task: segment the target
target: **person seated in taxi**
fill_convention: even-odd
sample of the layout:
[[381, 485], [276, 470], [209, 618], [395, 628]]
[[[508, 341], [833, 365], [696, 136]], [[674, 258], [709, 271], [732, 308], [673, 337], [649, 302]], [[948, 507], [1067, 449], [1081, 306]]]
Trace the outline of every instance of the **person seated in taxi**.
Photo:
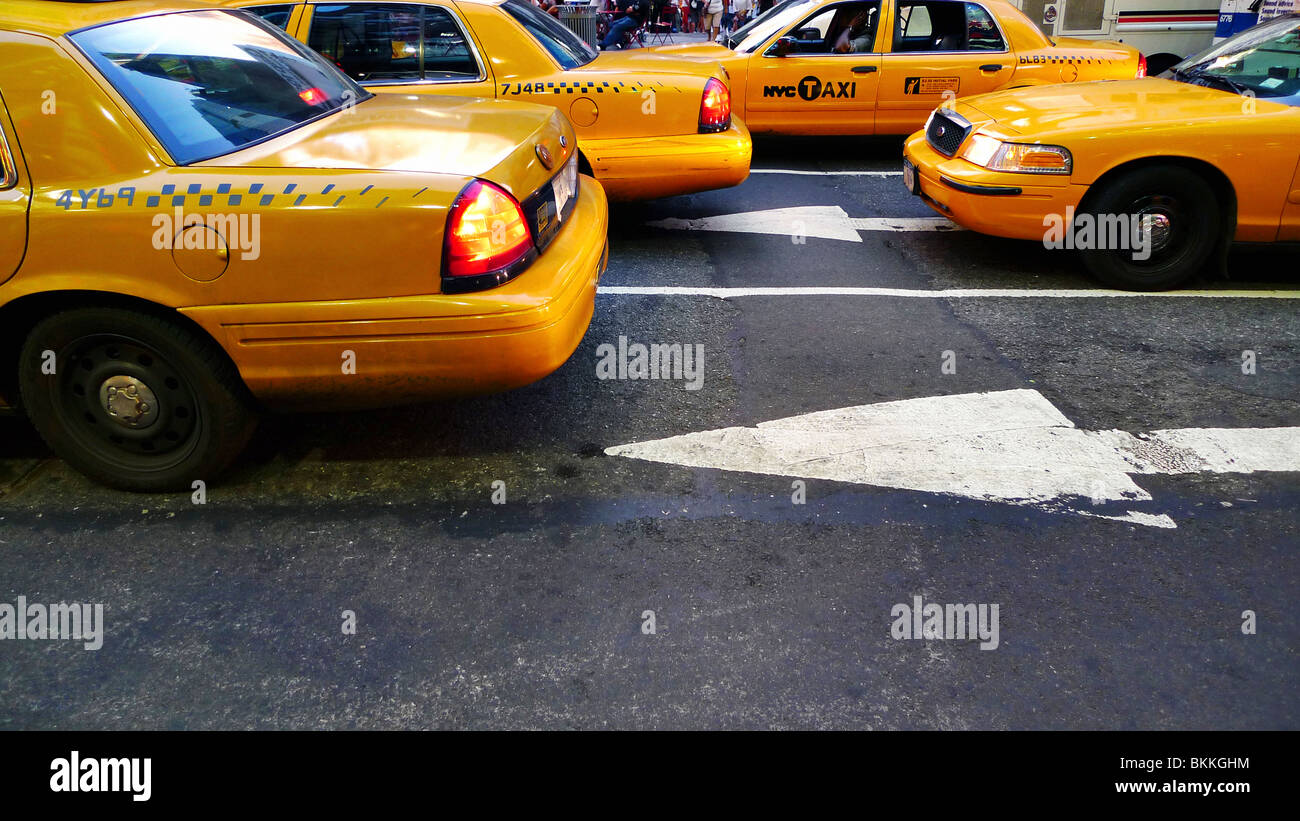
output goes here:
[[875, 13], [877, 9], [873, 7], [859, 10], [853, 16], [849, 23], [836, 37], [832, 50], [836, 53], [862, 53], [872, 51], [875, 37]]
[[[870, 51], [874, 38], [874, 14], [877, 9], [875, 4], [856, 4], [843, 6], [835, 11], [822, 42], [822, 53], [849, 53], [853, 51]], [[854, 48], [853, 43], [854, 39], [865, 40], [861, 49]], [[864, 34], [864, 28], [871, 30]]]

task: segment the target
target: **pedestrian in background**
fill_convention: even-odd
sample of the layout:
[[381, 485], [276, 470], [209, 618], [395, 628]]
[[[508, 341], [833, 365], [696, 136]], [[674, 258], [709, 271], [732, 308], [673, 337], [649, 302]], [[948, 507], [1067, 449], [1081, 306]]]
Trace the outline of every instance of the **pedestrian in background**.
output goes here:
[[733, 16], [730, 30], [734, 31], [744, 25], [748, 20], [752, 5], [751, 0], [731, 0]]
[[703, 27], [708, 33], [709, 42], [719, 40], [721, 21], [726, 4], [726, 0], [701, 0], [704, 4]]
[[687, 30], [690, 34], [702, 30], [702, 19], [704, 4], [701, 0], [690, 0], [689, 5], [688, 25]]

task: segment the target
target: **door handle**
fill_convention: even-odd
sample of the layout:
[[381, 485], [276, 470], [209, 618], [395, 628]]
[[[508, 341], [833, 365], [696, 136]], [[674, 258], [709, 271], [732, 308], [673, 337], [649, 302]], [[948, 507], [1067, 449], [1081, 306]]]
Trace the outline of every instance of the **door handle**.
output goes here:
[[979, 70], [983, 72], [994, 72], [1002, 70], [1004, 66], [1000, 64], [986, 64], [979, 67]]
[[852, 68], [852, 72], [856, 74], [863, 74], [874, 73], [879, 69], [874, 65], [864, 65], [862, 66], [856, 66]]

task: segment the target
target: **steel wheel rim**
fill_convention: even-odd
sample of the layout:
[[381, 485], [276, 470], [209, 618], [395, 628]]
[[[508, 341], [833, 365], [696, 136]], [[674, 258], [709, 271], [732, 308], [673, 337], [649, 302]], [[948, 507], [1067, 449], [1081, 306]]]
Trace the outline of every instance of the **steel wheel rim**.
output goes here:
[[203, 423], [196, 396], [188, 380], [153, 347], [137, 339], [111, 334], [94, 334], [78, 338], [64, 346], [56, 358], [57, 368], [52, 391], [55, 416], [83, 450], [113, 467], [125, 471], [160, 471], [179, 465], [196, 450]]

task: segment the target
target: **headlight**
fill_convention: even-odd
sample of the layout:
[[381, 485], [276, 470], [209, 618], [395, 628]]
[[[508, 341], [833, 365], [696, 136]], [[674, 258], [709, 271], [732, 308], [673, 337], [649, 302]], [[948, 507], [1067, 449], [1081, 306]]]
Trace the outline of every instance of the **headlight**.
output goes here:
[[1018, 173], [1051, 174], [1069, 174], [1072, 170], [1072, 156], [1068, 149], [1060, 146], [1033, 144], [1008, 143], [984, 134], [975, 134], [969, 139], [961, 157], [973, 163], [991, 170]]

